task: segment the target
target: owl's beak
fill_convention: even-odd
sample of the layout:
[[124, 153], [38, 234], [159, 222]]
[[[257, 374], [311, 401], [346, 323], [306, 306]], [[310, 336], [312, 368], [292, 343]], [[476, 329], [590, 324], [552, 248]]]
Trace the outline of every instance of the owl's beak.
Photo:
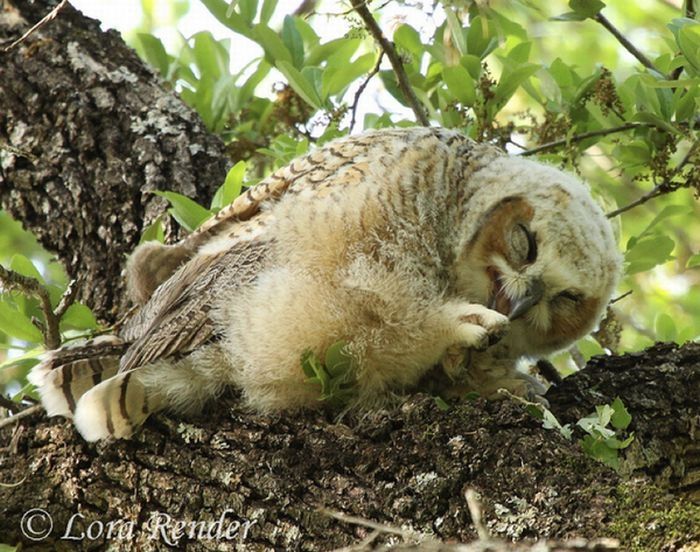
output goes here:
[[521, 317], [531, 308], [540, 302], [544, 294], [545, 288], [543, 281], [538, 278], [534, 278], [530, 282], [524, 295], [516, 299], [512, 300], [511, 310], [508, 316], [511, 321]]

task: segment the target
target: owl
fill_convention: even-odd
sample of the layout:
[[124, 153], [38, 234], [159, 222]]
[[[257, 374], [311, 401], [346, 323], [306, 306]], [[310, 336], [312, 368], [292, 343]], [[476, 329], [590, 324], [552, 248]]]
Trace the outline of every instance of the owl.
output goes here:
[[238, 388], [248, 406], [260, 412], [290, 411], [322, 405], [320, 385], [309, 382], [300, 359], [307, 350], [321, 358], [337, 342], [351, 361], [351, 408], [371, 408], [416, 387], [437, 369], [453, 391], [475, 390], [489, 397], [502, 387], [524, 395], [532, 386], [515, 368], [520, 359], [542, 356], [567, 347], [595, 327], [615, 287], [622, 263], [610, 224], [582, 181], [553, 167], [506, 154], [492, 146], [476, 143], [455, 131], [432, 127], [372, 131], [330, 142], [268, 176], [179, 243], [170, 246], [152, 242], [139, 246], [127, 262], [127, 288], [138, 309], [118, 333], [50, 352], [30, 373], [49, 415], [70, 417], [86, 440], [130, 437], [151, 413], [163, 410], [186, 414], [198, 411], [229, 387]]

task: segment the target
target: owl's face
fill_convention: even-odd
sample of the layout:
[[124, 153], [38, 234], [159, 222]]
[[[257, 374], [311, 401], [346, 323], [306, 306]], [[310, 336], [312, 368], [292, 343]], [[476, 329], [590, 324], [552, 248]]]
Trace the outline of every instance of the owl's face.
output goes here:
[[483, 180], [481, 189], [473, 195], [472, 201], [479, 205], [482, 213], [468, 240], [462, 242], [456, 285], [459, 294], [511, 317], [511, 328], [501, 345], [513, 356], [546, 354], [566, 347], [593, 329], [606, 306], [617, 282], [621, 261], [610, 224], [583, 184], [571, 176], [553, 168], [524, 160], [514, 164], [511, 157], [509, 166], [498, 161], [476, 175]]

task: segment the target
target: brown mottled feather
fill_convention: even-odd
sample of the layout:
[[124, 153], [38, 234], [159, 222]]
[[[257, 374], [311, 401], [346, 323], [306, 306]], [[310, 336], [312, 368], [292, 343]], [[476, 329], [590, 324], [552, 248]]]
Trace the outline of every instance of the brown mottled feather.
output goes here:
[[213, 254], [199, 254], [178, 270], [175, 276], [158, 288], [152, 299], [124, 331], [124, 339], [135, 339], [120, 362], [120, 371], [125, 372], [170, 356], [188, 353], [211, 338], [214, 330], [209, 314], [212, 306], [212, 295], [206, 291], [216, 287], [220, 279], [228, 285], [232, 282], [242, 286], [254, 280], [264, 261], [268, 246], [263, 241], [234, 242], [229, 249]]

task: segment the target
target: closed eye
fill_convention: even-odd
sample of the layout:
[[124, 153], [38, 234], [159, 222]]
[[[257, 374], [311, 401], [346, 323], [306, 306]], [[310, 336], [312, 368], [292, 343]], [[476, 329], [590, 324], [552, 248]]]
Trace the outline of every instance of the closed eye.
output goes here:
[[574, 290], [566, 290], [559, 293], [556, 297], [570, 301], [576, 303], [580, 301], [583, 297], [581, 293]]
[[523, 224], [517, 224], [521, 228], [527, 239], [528, 248], [526, 256], [526, 262], [530, 264], [534, 263], [537, 257], [538, 252], [536, 239], [534, 234]]

